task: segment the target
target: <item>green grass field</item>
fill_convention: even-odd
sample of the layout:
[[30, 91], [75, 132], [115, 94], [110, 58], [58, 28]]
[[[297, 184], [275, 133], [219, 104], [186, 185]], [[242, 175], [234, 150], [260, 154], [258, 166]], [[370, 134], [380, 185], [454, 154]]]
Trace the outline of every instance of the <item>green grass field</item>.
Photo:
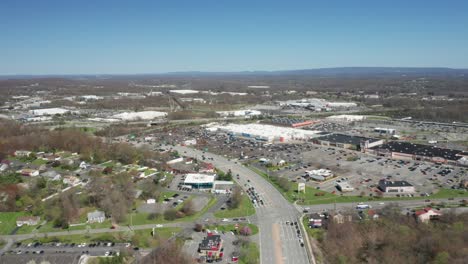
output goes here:
[[214, 213], [215, 217], [220, 218], [229, 218], [238, 217], [249, 216], [255, 214], [255, 209], [252, 204], [248, 196], [244, 195], [242, 197], [242, 201], [238, 208], [232, 209], [221, 210]]
[[26, 215], [26, 213], [22, 212], [1, 212], [0, 215], [0, 234], [3, 235], [7, 235], [11, 233], [14, 229], [16, 226], [16, 220], [18, 217]]
[[160, 223], [179, 222], [189, 221], [193, 221], [198, 218], [202, 215], [210, 208], [215, 204], [216, 204], [216, 198], [212, 197], [204, 208], [200, 211], [190, 216], [188, 216], [171, 221], [165, 220], [162, 214], [157, 217], [157, 218], [152, 220], [148, 219], [149, 213], [135, 213], [131, 216], [130, 214], [128, 215], [127, 220], [123, 225], [129, 225], [131, 217], [132, 217], [132, 225], [154, 224]]
[[243, 246], [241, 249], [241, 256], [239, 260], [239, 264], [248, 264], [246, 263], [252, 264], [256, 264], [260, 263], [260, 252], [258, 247], [256, 243], [251, 242], [247, 244], [249, 245], [247, 246]]

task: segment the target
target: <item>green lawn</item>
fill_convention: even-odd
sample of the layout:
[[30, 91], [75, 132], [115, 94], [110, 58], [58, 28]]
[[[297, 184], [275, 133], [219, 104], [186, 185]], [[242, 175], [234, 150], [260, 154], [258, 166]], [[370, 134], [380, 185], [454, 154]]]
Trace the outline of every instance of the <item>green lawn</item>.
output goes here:
[[289, 191], [285, 192], [277, 185], [269, 179], [265, 173], [253, 167], [248, 167], [252, 170], [263, 177], [279, 190], [288, 201], [293, 202], [297, 200], [298, 204], [305, 205], [327, 204], [334, 203], [353, 203], [371, 201], [389, 201], [410, 200], [433, 199], [441, 199], [455, 197], [468, 197], [468, 192], [463, 190], [441, 189], [436, 193], [428, 197], [414, 196], [416, 197], [385, 197], [381, 198], [377, 197], [371, 197], [363, 196], [365, 197], [353, 196], [343, 196], [337, 195], [307, 186], [305, 193], [297, 194], [297, 183], [291, 183], [291, 187]]
[[[212, 196], [210, 200], [207, 204], [202, 210], [190, 216], [182, 217], [184, 218], [179, 218], [173, 221], [169, 221], [164, 219], [163, 214], [159, 215], [157, 218], [152, 220], [148, 219], [149, 213], [134, 213], [132, 217], [132, 225], [154, 224], [160, 223], [181, 222], [189, 221], [193, 221], [198, 218], [202, 215], [210, 208], [215, 204], [216, 204], [216, 198]], [[123, 224], [121, 225], [129, 225], [130, 223], [131, 215], [130, 217], [130, 213], [127, 218], [127, 221]]]
[[16, 226], [16, 221], [17, 217], [23, 216], [27, 214], [24, 212], [0, 212], [0, 234], [3, 235], [7, 235], [11, 233]]
[[258, 247], [256, 243], [251, 242], [246, 246], [242, 246], [241, 249], [241, 255], [239, 260], [239, 264], [244, 264], [248, 263], [251, 264], [256, 263], [256, 264], [260, 263], [260, 252]]
[[31, 163], [31, 164], [39, 166], [42, 165], [47, 164], [47, 161], [42, 159], [37, 159], [32, 162]]
[[167, 228], [159, 228], [155, 229], [156, 235], [155, 233], [154, 238], [151, 234], [152, 229], [147, 229], [132, 231], [115, 232], [111, 233], [95, 234], [72, 235], [64, 236], [51, 236], [25, 240], [21, 243], [25, 244], [33, 242], [49, 243], [50, 242], [75, 243], [79, 243], [99, 241], [118, 242], [131, 242], [133, 246], [136, 246], [144, 248], [153, 248], [158, 246], [160, 242], [168, 239], [175, 233], [179, 233], [182, 228], [174, 227], [169, 227]]
[[[235, 232], [235, 224], [224, 224], [226, 225], [220, 224], [222, 225], [209, 225], [205, 226], [205, 228], [211, 230], [215, 230], [215, 229], [220, 232], [225, 231], [223, 232], [227, 232], [231, 231]], [[239, 226], [238, 230], [240, 230], [246, 225], [250, 227], [252, 231], [252, 234], [250, 235], [255, 235], [257, 234], [259, 230], [257, 226], [252, 224], [239, 224]]]
[[255, 214], [255, 209], [252, 204], [248, 196], [244, 195], [242, 197], [242, 201], [238, 208], [232, 209], [221, 210], [214, 213], [215, 217], [220, 218], [229, 218], [238, 217], [249, 216]]

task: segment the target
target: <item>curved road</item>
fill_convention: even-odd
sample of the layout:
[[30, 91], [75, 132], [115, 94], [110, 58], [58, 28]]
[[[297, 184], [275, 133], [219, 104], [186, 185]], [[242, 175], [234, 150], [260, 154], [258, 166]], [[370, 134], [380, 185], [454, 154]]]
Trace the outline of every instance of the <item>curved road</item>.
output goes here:
[[305, 247], [301, 247], [296, 231], [294, 227], [286, 224], [286, 221], [299, 221], [300, 214], [296, 207], [288, 202], [277, 189], [262, 177], [244, 166], [228, 160], [221, 156], [181, 146], [176, 146], [171, 148], [176, 150], [183, 155], [199, 159], [204, 155], [216, 167], [224, 171], [231, 170], [234, 176], [239, 174], [240, 178], [239, 182], [243, 188], [246, 188], [245, 184], [254, 187], [257, 192], [264, 203], [256, 208], [257, 221], [259, 228], [261, 263], [266, 264], [304, 264], [315, 263], [314, 259], [310, 261]]

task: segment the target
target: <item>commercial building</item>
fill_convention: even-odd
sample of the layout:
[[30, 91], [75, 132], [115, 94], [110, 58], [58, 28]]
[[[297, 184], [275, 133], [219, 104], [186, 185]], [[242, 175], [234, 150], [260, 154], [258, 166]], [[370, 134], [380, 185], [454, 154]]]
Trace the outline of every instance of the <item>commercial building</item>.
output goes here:
[[319, 181], [323, 181], [334, 176], [334, 175], [332, 172], [332, 171], [325, 169], [317, 169], [319, 170], [315, 170], [307, 171], [305, 172], [307, 176], [311, 178], [313, 180]]
[[223, 240], [222, 240], [220, 235], [210, 235], [205, 238], [202, 241], [199, 245], [198, 250], [198, 251], [201, 257], [205, 257], [207, 261], [214, 261], [222, 258], [223, 256]]
[[213, 186], [212, 192], [215, 193], [219, 193], [223, 194], [230, 193], [234, 185], [234, 182], [232, 181], [214, 181]]
[[258, 116], [262, 114], [260, 111], [256, 110], [239, 110], [235, 111], [217, 111], [216, 113], [221, 116], [224, 117], [247, 117]]
[[291, 127], [295, 128], [302, 127], [310, 126], [317, 123], [319, 121], [308, 120], [292, 118], [273, 118], [273, 119], [269, 121], [269, 123], [282, 126]]
[[184, 181], [184, 185], [189, 186], [196, 189], [209, 189], [213, 188], [214, 183], [216, 175], [189, 173], [190, 174], [186, 174], [186, 177]]
[[280, 127], [271, 125], [259, 124], [226, 124], [222, 125], [218, 124], [213, 124], [205, 128], [209, 131], [214, 132], [219, 132], [224, 133], [233, 138], [241, 138], [246, 139], [273, 143], [276, 142], [307, 141], [313, 138], [318, 136], [319, 131], [315, 131], [298, 129], [294, 128]]
[[354, 191], [354, 188], [348, 183], [350, 182], [344, 181], [340, 181], [342, 182], [337, 182], [336, 185], [337, 189], [342, 192], [350, 192]]
[[29, 113], [35, 116], [46, 116], [61, 115], [66, 114], [71, 112], [70, 110], [61, 108], [46, 108], [44, 109], [38, 109], [30, 110]]
[[141, 111], [139, 112], [125, 112], [118, 114], [112, 116], [111, 118], [118, 119], [124, 121], [131, 121], [146, 120], [150, 120], [158, 118], [163, 118], [167, 116], [167, 112], [151, 111]]
[[400, 159], [415, 160], [428, 161], [432, 162], [463, 166], [463, 158], [468, 157], [468, 153], [460, 150], [441, 148], [435, 146], [418, 144], [407, 142], [402, 142], [393, 141], [380, 145], [372, 146], [365, 151], [379, 156], [384, 156], [389, 158]]
[[366, 116], [360, 115], [334, 115], [326, 118], [329, 121], [348, 122], [359, 121], [365, 120], [366, 118]]
[[394, 135], [396, 131], [395, 129], [387, 128], [382, 128], [376, 127], [378, 128], [374, 128], [374, 132], [381, 134], [390, 135]]
[[379, 181], [378, 187], [382, 192], [389, 193], [414, 193], [415, 189], [413, 185], [412, 185], [406, 181], [390, 181], [383, 179]]
[[327, 135], [315, 138], [312, 141], [317, 144], [324, 146], [330, 146], [356, 150], [363, 150], [383, 144], [385, 142], [381, 139], [377, 139], [358, 136], [345, 135], [345, 134], [332, 133]]

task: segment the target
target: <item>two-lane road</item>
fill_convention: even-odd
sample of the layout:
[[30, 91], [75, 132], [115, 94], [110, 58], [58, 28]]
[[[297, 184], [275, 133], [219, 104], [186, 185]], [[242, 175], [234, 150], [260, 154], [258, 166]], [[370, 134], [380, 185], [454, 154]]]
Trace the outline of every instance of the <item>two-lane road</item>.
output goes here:
[[246, 188], [245, 184], [254, 188], [264, 202], [264, 205], [257, 206], [256, 210], [256, 214], [260, 231], [259, 237], [260, 243], [261, 263], [266, 264], [308, 264], [314, 261], [309, 259], [306, 249], [300, 245], [296, 230], [290, 225], [286, 225], [286, 221], [298, 221], [300, 214], [298, 210], [284, 198], [280, 192], [261, 176], [240, 164], [228, 160], [221, 156], [181, 146], [176, 146], [171, 148], [173, 148], [183, 155], [199, 159], [203, 156], [216, 167], [224, 171], [231, 170], [234, 176], [239, 174], [241, 180], [237, 180], [243, 188]]

